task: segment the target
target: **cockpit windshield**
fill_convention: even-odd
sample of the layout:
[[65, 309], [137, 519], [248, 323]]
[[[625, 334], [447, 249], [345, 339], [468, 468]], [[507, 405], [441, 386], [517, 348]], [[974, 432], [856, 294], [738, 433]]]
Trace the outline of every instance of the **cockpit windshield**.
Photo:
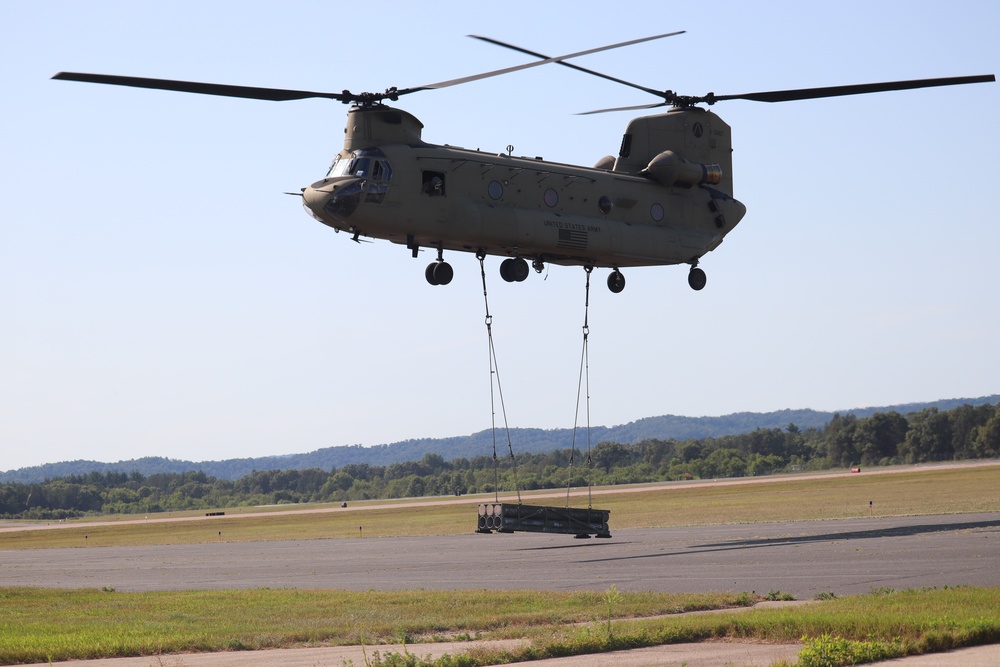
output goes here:
[[389, 181], [391, 177], [391, 167], [381, 151], [377, 149], [365, 149], [346, 155], [341, 154], [335, 157], [333, 163], [327, 173], [327, 177], [353, 176], [381, 181]]
[[335, 177], [348, 175], [350, 165], [352, 161], [352, 157], [346, 157], [342, 155], [338, 155], [334, 157], [333, 162], [328, 170], [327, 177]]

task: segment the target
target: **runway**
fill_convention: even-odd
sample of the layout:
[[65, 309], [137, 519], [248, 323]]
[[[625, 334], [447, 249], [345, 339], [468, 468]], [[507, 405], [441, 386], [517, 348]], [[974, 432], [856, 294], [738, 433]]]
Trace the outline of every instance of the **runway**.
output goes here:
[[120, 591], [187, 590], [269, 587], [364, 590], [451, 589], [607, 590], [613, 583], [619, 590], [667, 592], [750, 591], [788, 593], [803, 601], [819, 593], [864, 594], [879, 588], [903, 589], [947, 585], [1000, 586], [1000, 513], [975, 514], [624, 530], [615, 531], [612, 540], [576, 540], [568, 536], [524, 533], [407, 538], [366, 538], [240, 543], [217, 542], [191, 545], [0, 551], [0, 586], [112, 587]]

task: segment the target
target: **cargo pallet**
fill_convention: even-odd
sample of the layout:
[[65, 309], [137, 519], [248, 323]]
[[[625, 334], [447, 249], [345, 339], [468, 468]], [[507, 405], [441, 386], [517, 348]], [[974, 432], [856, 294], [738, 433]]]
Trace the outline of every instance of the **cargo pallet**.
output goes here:
[[477, 533], [539, 532], [567, 534], [574, 535], [578, 538], [588, 538], [592, 535], [599, 538], [610, 538], [609, 521], [610, 510], [525, 505], [513, 503], [488, 503], [479, 505]]

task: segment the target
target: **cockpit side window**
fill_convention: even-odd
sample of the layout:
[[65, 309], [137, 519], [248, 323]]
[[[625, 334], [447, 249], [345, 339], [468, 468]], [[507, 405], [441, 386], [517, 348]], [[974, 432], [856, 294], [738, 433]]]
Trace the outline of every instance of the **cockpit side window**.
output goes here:
[[349, 170], [351, 175], [359, 177], [366, 177], [370, 175], [371, 164], [372, 160], [366, 157], [362, 157], [353, 159]]
[[372, 179], [378, 181], [387, 181], [391, 180], [391, 168], [388, 162], [384, 160], [376, 160], [373, 165], [372, 170]]
[[365, 188], [365, 199], [367, 203], [379, 204], [383, 203], [388, 193], [392, 170], [390, 165], [381, 151], [376, 149], [365, 149], [356, 153], [350, 173], [355, 176], [364, 178]]

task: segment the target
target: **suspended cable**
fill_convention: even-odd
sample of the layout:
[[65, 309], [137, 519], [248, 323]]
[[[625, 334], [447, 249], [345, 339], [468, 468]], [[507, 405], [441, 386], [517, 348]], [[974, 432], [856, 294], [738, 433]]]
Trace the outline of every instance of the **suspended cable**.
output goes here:
[[491, 427], [493, 447], [495, 499], [499, 503], [499, 460], [497, 452], [496, 421], [496, 409], [495, 396], [499, 398], [500, 407], [508, 446], [518, 503], [521, 504], [521, 498], [517, 472], [516, 460], [513, 451], [510, 432], [503, 397], [492, 332], [492, 318], [489, 309], [485, 267], [484, 265], [485, 253], [481, 251], [476, 255], [480, 262], [486, 316], [485, 321], [488, 336], [489, 352], [491, 413]]
[[591, 445], [589, 374], [589, 354], [588, 350], [589, 328], [589, 294], [591, 273], [593, 267], [585, 266], [586, 277], [584, 319], [582, 330], [583, 337], [580, 368], [572, 437], [568, 479], [567, 484], [566, 507], [569, 506], [570, 489], [572, 484], [572, 477], [579, 418], [581, 392], [585, 387], [586, 430], [587, 440], [587, 461], [588, 509], [592, 507], [592, 475], [590, 474], [592, 466]]

